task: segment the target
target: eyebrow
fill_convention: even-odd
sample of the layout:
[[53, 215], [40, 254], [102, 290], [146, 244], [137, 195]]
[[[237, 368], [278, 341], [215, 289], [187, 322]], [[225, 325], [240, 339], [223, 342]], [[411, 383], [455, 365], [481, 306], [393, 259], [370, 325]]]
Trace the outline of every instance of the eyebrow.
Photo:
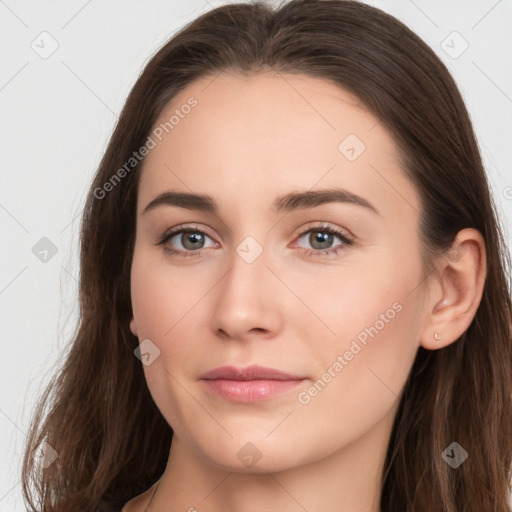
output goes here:
[[[374, 214], [380, 215], [377, 209], [368, 201], [362, 197], [341, 188], [322, 189], [321, 190], [300, 192], [293, 192], [277, 198], [272, 205], [272, 209], [275, 214], [283, 212], [289, 212], [295, 210], [312, 208], [329, 203], [344, 203], [358, 205], [376, 213]], [[143, 210], [142, 215], [160, 206], [171, 206], [217, 214], [219, 209], [215, 201], [212, 197], [207, 195], [175, 191], [167, 191], [160, 194], [149, 203]]]

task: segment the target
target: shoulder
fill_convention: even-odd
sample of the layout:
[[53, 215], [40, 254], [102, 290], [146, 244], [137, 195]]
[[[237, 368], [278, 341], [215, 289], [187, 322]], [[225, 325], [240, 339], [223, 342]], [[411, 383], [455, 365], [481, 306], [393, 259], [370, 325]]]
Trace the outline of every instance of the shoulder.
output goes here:
[[124, 508], [117, 507], [110, 505], [108, 505], [102, 502], [99, 505], [96, 509], [95, 512], [124, 512]]
[[155, 490], [156, 482], [153, 486], [143, 493], [131, 499], [122, 506], [116, 506], [108, 505], [104, 503], [100, 503], [100, 505], [95, 512], [145, 512], [146, 509], [153, 492]]
[[126, 503], [120, 510], [114, 512], [145, 512], [148, 505], [156, 484], [155, 484], [143, 493], [133, 498]]
[[132, 499], [123, 505], [117, 505], [117, 506], [109, 504], [102, 502], [99, 505], [95, 510], [95, 512], [138, 512], [144, 510], [140, 508], [137, 504], [138, 500], [141, 497], [137, 497]]

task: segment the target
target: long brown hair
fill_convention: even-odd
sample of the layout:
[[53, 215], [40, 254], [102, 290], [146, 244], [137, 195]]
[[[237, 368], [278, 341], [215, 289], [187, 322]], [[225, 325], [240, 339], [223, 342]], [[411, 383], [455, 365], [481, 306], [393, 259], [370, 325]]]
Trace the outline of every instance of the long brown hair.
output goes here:
[[[134, 244], [136, 203], [140, 164], [109, 187], [108, 193], [97, 193], [146, 141], [162, 108], [180, 91], [196, 79], [226, 71], [249, 74], [268, 69], [326, 79], [356, 95], [392, 135], [402, 156], [403, 170], [416, 186], [421, 198], [420, 227], [426, 279], [437, 256], [445, 257], [459, 229], [476, 228], [485, 239], [488, 268], [482, 299], [471, 325], [457, 341], [440, 350], [419, 349], [403, 394], [391, 436], [382, 483], [381, 512], [508, 512], [512, 446], [512, 334], [510, 285], [507, 279], [511, 266], [470, 119], [454, 80], [436, 54], [415, 34], [395, 18], [366, 4], [344, 0], [293, 0], [275, 8], [263, 3], [224, 5], [203, 14], [171, 38], [148, 63], [130, 93], [90, 189], [82, 216], [79, 295], [80, 307], [79, 325], [62, 365], [46, 389], [35, 412], [23, 462], [22, 480], [24, 497], [31, 509], [43, 512], [95, 511], [101, 504], [119, 507], [151, 486], [164, 472], [173, 434], [149, 394], [140, 361], [133, 355], [139, 341], [131, 333], [130, 269]], [[449, 466], [440, 455], [455, 440], [470, 454], [456, 470]], [[45, 441], [59, 456], [46, 470], [37, 466], [32, 452]]]

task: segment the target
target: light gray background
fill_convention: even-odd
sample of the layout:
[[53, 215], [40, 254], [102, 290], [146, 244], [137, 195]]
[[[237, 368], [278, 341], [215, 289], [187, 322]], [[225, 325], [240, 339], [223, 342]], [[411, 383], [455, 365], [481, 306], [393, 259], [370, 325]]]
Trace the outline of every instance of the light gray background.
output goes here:
[[[48, 2], [0, 0], [0, 134], [1, 148], [0, 222], [2, 231], [0, 270], [0, 302], [3, 358], [0, 362], [0, 512], [23, 511], [19, 481], [19, 461], [36, 395], [48, 380], [54, 364], [61, 358], [77, 319], [78, 236], [79, 216], [88, 187], [126, 97], [144, 64], [158, 47], [187, 22], [211, 8], [229, 2], [208, 0], [153, 0], [149, 1], [75, 0], [64, 3], [53, 1]], [[510, 247], [510, 227], [512, 219], [512, 172], [511, 167], [512, 119], [512, 64], [511, 39], [512, 3], [507, 0], [435, 1], [423, 0], [370, 1], [403, 21], [427, 42], [448, 66], [460, 87], [474, 123], [490, 182]], [[43, 263], [31, 250], [42, 237], [50, 238], [58, 252]], [[51, 56], [40, 55], [53, 45], [59, 46]]]

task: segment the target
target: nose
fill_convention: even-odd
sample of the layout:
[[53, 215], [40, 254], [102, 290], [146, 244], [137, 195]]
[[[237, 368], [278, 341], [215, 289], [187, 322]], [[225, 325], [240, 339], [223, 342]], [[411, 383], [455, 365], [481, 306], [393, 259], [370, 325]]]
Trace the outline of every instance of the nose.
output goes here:
[[247, 340], [254, 337], [267, 338], [275, 336], [281, 327], [284, 307], [280, 302], [283, 298], [284, 291], [280, 292], [282, 285], [268, 266], [267, 252], [264, 250], [255, 261], [248, 262], [234, 250], [230, 262], [231, 268], [224, 276], [216, 287], [215, 306], [212, 318], [212, 326], [216, 334], [226, 339], [241, 340]]

